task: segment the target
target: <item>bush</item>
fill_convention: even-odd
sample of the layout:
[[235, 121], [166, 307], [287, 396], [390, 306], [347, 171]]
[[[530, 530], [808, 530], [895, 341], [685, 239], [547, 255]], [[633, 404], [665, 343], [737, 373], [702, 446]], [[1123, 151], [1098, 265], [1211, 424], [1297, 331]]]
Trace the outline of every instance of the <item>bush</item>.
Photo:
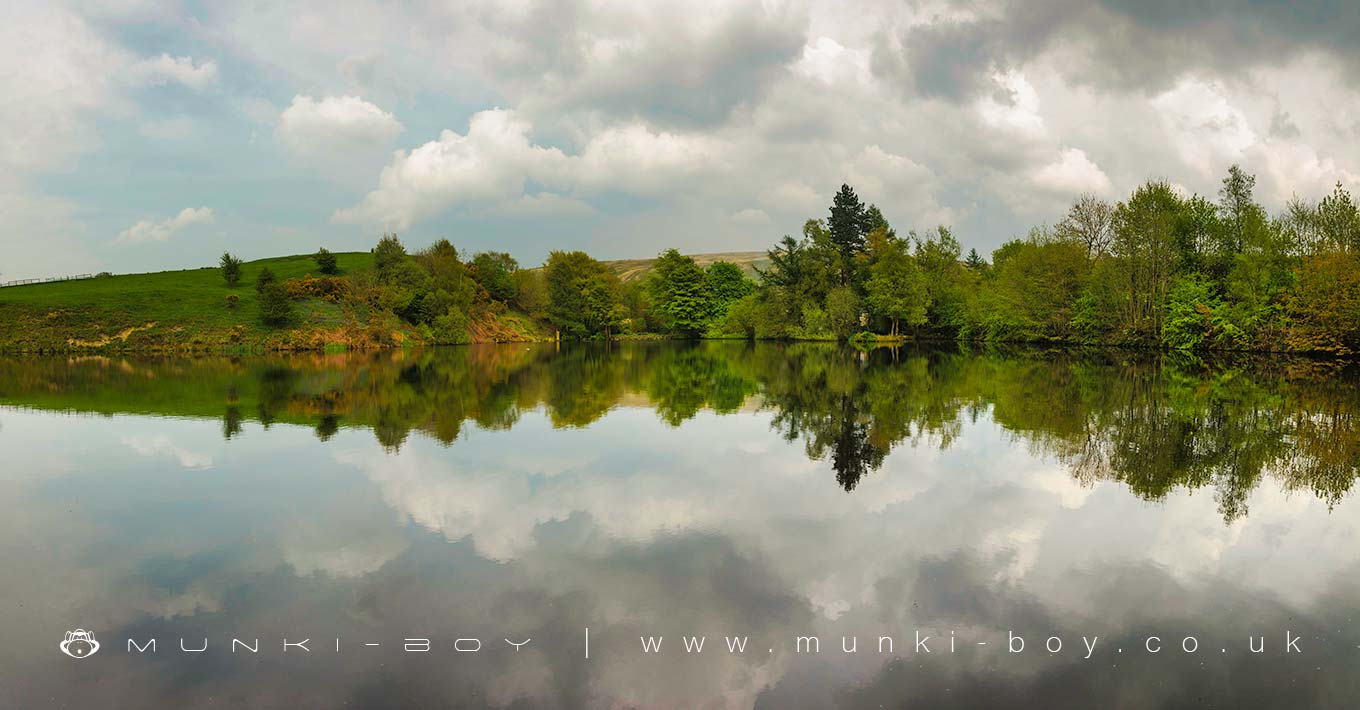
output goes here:
[[285, 288], [276, 282], [267, 284], [261, 291], [260, 306], [260, 319], [267, 325], [278, 327], [284, 326], [292, 322], [294, 315], [292, 303]]
[[1176, 282], [1172, 289], [1168, 300], [1166, 320], [1162, 330], [1163, 344], [1168, 348], [1182, 350], [1219, 347], [1224, 348], [1241, 347], [1245, 340], [1244, 331], [1237, 325], [1231, 313], [1232, 309], [1224, 306], [1213, 293], [1209, 283], [1198, 275], [1182, 278]]
[[258, 275], [255, 286], [257, 292], [262, 293], [270, 286], [277, 283], [277, 276], [268, 267], [264, 267]]
[[225, 302], [228, 309], [234, 310], [239, 305], [239, 296], [233, 292], [225, 295]]
[[470, 337], [467, 330], [468, 320], [465, 314], [455, 308], [451, 308], [446, 314], [434, 318], [431, 324], [431, 333], [435, 342], [441, 344], [460, 344], [470, 342]]
[[336, 256], [331, 252], [322, 246], [313, 256], [320, 272], [326, 275], [334, 275], [339, 273], [338, 265]]
[[340, 303], [350, 299], [353, 292], [350, 279], [346, 277], [313, 277], [309, 275], [304, 277], [284, 280], [282, 284], [292, 299], [300, 299], [312, 297], [331, 303]]
[[228, 286], [236, 286], [239, 282], [241, 274], [241, 260], [229, 253], [224, 252], [220, 260], [220, 269], [224, 279]]

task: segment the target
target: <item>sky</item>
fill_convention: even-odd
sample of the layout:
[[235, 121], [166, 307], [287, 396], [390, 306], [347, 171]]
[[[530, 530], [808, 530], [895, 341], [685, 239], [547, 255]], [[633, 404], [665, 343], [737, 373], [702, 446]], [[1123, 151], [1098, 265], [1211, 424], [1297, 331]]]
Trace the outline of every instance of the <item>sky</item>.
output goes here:
[[368, 249], [383, 232], [396, 232], [411, 249], [445, 237], [465, 251], [504, 250], [533, 266], [554, 249], [583, 249], [600, 258], [644, 258], [672, 246], [689, 253], [761, 250], [825, 211], [842, 181], [877, 206], [900, 233], [946, 224], [983, 255], [1038, 224], [1053, 224], [1082, 192], [1117, 201], [1149, 177], [1213, 198], [1229, 164], [1238, 163], [1258, 177], [1257, 198], [1276, 212], [1293, 196], [1317, 200], [1337, 183], [1360, 191], [1360, 7], [1346, 2], [1056, 0], [1004, 3], [790, 1], [595, 2], [585, 1], [256, 3], [10, 0], [0, 23], [0, 281], [109, 270], [118, 273], [206, 266], [226, 249], [246, 259], [315, 251]]

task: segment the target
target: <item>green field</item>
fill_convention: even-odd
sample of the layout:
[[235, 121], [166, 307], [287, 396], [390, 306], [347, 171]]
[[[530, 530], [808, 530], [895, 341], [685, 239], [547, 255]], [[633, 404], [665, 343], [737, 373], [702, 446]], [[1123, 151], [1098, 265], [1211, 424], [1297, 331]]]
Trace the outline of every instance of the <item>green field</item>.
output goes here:
[[[421, 339], [411, 326], [387, 320], [369, 324], [364, 313], [345, 313], [339, 305], [312, 298], [295, 302], [297, 321], [293, 328], [277, 329], [262, 324], [258, 316], [258, 296], [253, 283], [266, 265], [281, 280], [319, 274], [311, 254], [261, 259], [243, 264], [240, 282], [234, 287], [227, 286], [217, 266], [163, 272], [117, 275], [0, 288], [0, 351], [19, 352], [109, 350], [219, 351], [264, 349], [283, 350], [399, 343]], [[524, 315], [512, 311], [470, 322], [471, 337], [476, 341], [539, 340], [550, 338], [552, 330]], [[693, 255], [701, 266], [720, 260], [732, 262], [754, 277], [754, 268], [768, 261], [764, 252], [731, 252]], [[655, 259], [604, 261], [624, 282], [645, 278]], [[337, 252], [336, 256], [342, 275], [371, 267], [371, 252]], [[229, 293], [238, 297], [234, 307], [227, 306]]]
[[[311, 255], [297, 255], [245, 262], [239, 285], [229, 288], [216, 267], [138, 274], [119, 275], [0, 288], [0, 350], [52, 350], [108, 346], [132, 349], [209, 349], [242, 345], [264, 345], [277, 333], [258, 322], [257, 293], [253, 285], [259, 272], [267, 265], [281, 280], [318, 273]], [[313, 299], [296, 303], [300, 323], [313, 330], [342, 327], [345, 323], [339, 306]], [[370, 266], [373, 257], [369, 252], [336, 253], [342, 274]], [[235, 294], [239, 300], [234, 309], [227, 306], [227, 294]]]

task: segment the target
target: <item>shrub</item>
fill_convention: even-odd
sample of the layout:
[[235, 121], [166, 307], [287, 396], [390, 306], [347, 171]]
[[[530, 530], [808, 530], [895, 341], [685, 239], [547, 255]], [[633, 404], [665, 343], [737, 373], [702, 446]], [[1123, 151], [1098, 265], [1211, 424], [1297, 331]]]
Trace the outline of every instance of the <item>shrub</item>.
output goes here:
[[468, 322], [467, 316], [456, 308], [452, 308], [444, 315], [434, 318], [431, 327], [431, 332], [436, 343], [443, 344], [458, 344], [470, 342], [470, 338], [467, 330]]
[[225, 295], [226, 308], [234, 310], [239, 305], [239, 296], [233, 292]]
[[255, 286], [257, 292], [262, 293], [270, 286], [277, 283], [277, 276], [268, 267], [264, 267], [258, 275]]
[[229, 253], [224, 252], [220, 260], [220, 269], [224, 279], [228, 286], [236, 286], [239, 282], [241, 274], [241, 260]]
[[300, 299], [312, 297], [331, 303], [340, 303], [350, 299], [353, 292], [351, 281], [346, 277], [313, 277], [309, 275], [302, 278], [286, 279], [282, 284], [292, 299]]
[[326, 275], [334, 275], [339, 273], [338, 265], [336, 256], [331, 252], [322, 246], [313, 256], [320, 272]]
[[275, 282], [266, 285], [261, 289], [260, 308], [260, 318], [265, 324], [276, 327], [287, 325], [294, 319], [294, 313], [292, 303], [287, 291], [282, 285]]

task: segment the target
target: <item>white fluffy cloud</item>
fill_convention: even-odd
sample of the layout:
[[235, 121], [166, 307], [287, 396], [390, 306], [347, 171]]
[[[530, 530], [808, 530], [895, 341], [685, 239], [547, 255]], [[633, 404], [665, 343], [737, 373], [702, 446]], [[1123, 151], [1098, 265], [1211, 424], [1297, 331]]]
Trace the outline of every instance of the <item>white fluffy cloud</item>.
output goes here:
[[444, 129], [438, 140], [428, 142], [410, 152], [400, 151], [380, 175], [378, 187], [367, 195], [357, 206], [335, 212], [333, 222], [373, 223], [404, 229], [417, 220], [437, 213], [455, 204], [474, 202], [496, 203], [520, 198], [527, 179], [556, 183], [561, 180], [567, 158], [560, 150], [534, 145], [530, 139], [530, 125], [508, 110], [494, 109], [477, 113], [471, 119], [465, 135]]
[[191, 56], [172, 57], [168, 53], [138, 61], [129, 68], [129, 78], [135, 83], [150, 85], [180, 84], [193, 89], [204, 89], [216, 83], [218, 79], [218, 68], [216, 62], [210, 60], [195, 62]]
[[214, 211], [206, 206], [196, 208], [185, 208], [173, 217], [158, 221], [144, 219], [124, 230], [116, 237], [115, 242], [122, 243], [164, 242], [182, 230], [196, 224], [212, 222], [214, 218]]
[[1035, 183], [1056, 193], [1070, 197], [1084, 193], [1103, 195], [1110, 191], [1111, 184], [1108, 177], [1099, 166], [1090, 160], [1084, 151], [1076, 148], [1070, 148], [1062, 151], [1057, 160], [1045, 165], [1034, 172], [1033, 179]]
[[275, 136], [286, 149], [299, 156], [314, 158], [339, 154], [343, 157], [350, 153], [386, 149], [404, 130], [403, 124], [392, 114], [356, 96], [329, 96], [318, 99], [298, 94], [280, 115], [275, 130]]

